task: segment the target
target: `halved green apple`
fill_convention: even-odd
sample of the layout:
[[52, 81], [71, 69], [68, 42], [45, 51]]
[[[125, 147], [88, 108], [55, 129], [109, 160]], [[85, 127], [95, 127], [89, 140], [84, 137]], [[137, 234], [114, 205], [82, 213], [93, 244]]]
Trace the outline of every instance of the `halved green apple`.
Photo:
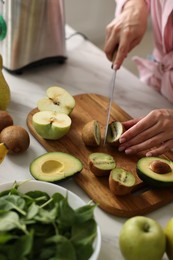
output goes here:
[[48, 110], [52, 111], [56, 111], [60, 113], [64, 113], [68, 115], [70, 114], [75, 106], [75, 100], [71, 94], [69, 92], [62, 88], [57, 86], [51, 86], [53, 87], [49, 87], [46, 92], [47, 96], [47, 97], [42, 98], [37, 102], [37, 106], [40, 111], [48, 111]]
[[39, 135], [45, 139], [56, 140], [61, 138], [62, 137], [67, 134], [70, 129], [71, 125], [71, 119], [68, 115], [61, 113], [50, 111], [38, 111], [40, 112], [35, 113], [32, 118], [32, 123], [34, 128]]

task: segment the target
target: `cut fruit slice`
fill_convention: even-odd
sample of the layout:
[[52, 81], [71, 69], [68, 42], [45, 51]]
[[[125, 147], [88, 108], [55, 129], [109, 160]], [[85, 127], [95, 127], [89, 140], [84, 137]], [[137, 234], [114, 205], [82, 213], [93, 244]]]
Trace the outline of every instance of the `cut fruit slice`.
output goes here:
[[63, 136], [67, 134], [70, 129], [71, 125], [71, 119], [68, 115], [61, 113], [50, 111], [39, 111], [33, 115], [32, 120], [33, 126], [36, 131], [39, 135], [45, 139], [53, 140], [57, 140], [63, 137]]
[[115, 168], [116, 164], [114, 158], [110, 155], [105, 153], [101, 153], [97, 152], [99, 153], [93, 153], [89, 155], [89, 166], [91, 171], [97, 176], [103, 176], [108, 175], [113, 168]]
[[99, 124], [96, 120], [93, 120], [84, 125], [83, 129], [82, 130], [82, 139], [86, 146], [89, 146], [96, 147], [100, 145], [101, 139], [100, 125]]
[[37, 106], [40, 111], [47, 111], [47, 110], [51, 111], [55, 111], [60, 113], [64, 113], [68, 115], [71, 113], [75, 106], [75, 100], [71, 94], [69, 92], [62, 88], [57, 86], [53, 86], [48, 88], [46, 93], [47, 95], [47, 97], [43, 98], [38, 101]]
[[150, 185], [159, 187], [172, 186], [173, 186], [173, 162], [169, 160], [163, 158], [157, 157], [144, 157], [140, 159], [139, 159], [137, 163], [136, 170], [139, 177], [142, 180]]
[[135, 184], [136, 180], [133, 174], [132, 173], [125, 170], [121, 168], [115, 168], [110, 172], [109, 179], [109, 187], [111, 191], [114, 195], [118, 195], [120, 196], [125, 195], [130, 193], [133, 188], [133, 187]]
[[106, 141], [112, 145], [117, 146], [119, 143], [119, 139], [124, 131], [124, 127], [122, 123], [117, 121], [115, 121], [111, 123], [108, 126], [108, 132]]
[[83, 169], [83, 165], [81, 161], [77, 158], [70, 154], [65, 153], [61, 152], [48, 152], [38, 157], [31, 162], [30, 167], [30, 171], [33, 177], [38, 180], [43, 181], [52, 182], [56, 182], [66, 178], [72, 176], [76, 173], [81, 171]]

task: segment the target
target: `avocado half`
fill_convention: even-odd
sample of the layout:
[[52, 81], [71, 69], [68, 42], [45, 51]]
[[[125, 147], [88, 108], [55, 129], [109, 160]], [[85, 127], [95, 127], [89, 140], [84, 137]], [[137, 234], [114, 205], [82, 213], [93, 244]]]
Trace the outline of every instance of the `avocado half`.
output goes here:
[[169, 160], [163, 158], [157, 157], [144, 157], [140, 159], [139, 159], [137, 163], [136, 169], [137, 175], [138, 173], [139, 178], [148, 184], [152, 186], [161, 187], [166, 187], [173, 186], [173, 162]]
[[32, 176], [36, 179], [42, 181], [52, 182], [56, 182], [71, 176], [78, 172], [79, 172], [83, 169], [83, 165], [81, 161], [77, 158], [70, 154], [61, 152], [48, 152], [38, 157], [31, 162], [30, 167], [30, 171]]

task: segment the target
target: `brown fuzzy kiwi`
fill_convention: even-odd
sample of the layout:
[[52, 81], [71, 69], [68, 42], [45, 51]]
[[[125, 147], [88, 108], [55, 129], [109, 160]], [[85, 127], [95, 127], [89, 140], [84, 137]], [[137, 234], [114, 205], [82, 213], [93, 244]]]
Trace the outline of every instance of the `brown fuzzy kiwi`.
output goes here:
[[99, 124], [96, 120], [93, 120], [85, 124], [82, 130], [82, 139], [86, 146], [91, 146], [96, 147], [100, 145], [101, 139], [100, 125]]
[[121, 196], [129, 194], [132, 190], [136, 182], [136, 180], [133, 174], [132, 173], [125, 170], [121, 168], [115, 168], [110, 172], [109, 179], [109, 187], [112, 193], [115, 195]]
[[30, 138], [28, 133], [23, 127], [16, 125], [11, 125], [13, 126], [9, 126], [3, 129], [0, 134], [0, 139], [1, 143], [4, 143], [9, 151], [9, 153], [21, 153], [28, 149], [30, 142]]
[[9, 126], [13, 125], [13, 119], [11, 115], [6, 111], [2, 110], [0, 110], [0, 132], [5, 128]]

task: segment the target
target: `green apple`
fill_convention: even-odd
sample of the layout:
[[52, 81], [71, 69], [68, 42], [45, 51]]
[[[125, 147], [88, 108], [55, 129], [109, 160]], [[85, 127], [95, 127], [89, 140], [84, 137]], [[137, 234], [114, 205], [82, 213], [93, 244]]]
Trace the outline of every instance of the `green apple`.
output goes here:
[[166, 240], [166, 253], [169, 259], [172, 260], [173, 258], [173, 218], [172, 218], [167, 222], [164, 232], [165, 230]]
[[55, 140], [59, 139], [65, 135], [67, 134], [70, 129], [71, 125], [71, 119], [68, 115], [61, 113], [50, 111], [40, 111], [36, 113], [35, 113], [32, 118], [32, 122], [33, 126], [37, 133], [45, 139]]
[[75, 100], [71, 94], [69, 92], [62, 88], [57, 86], [51, 86], [53, 87], [49, 87], [46, 92], [47, 96], [47, 97], [42, 98], [37, 102], [37, 106], [40, 111], [48, 111], [48, 110], [52, 111], [56, 111], [62, 113], [66, 113], [64, 114], [70, 115], [70, 114], [75, 106]]
[[119, 235], [119, 243], [120, 249], [122, 254], [126, 260], [161, 260], [162, 257], [166, 249], [166, 238], [164, 232], [164, 231], [159, 223], [153, 219], [147, 217], [141, 216], [137, 216], [130, 218], [124, 223]]

